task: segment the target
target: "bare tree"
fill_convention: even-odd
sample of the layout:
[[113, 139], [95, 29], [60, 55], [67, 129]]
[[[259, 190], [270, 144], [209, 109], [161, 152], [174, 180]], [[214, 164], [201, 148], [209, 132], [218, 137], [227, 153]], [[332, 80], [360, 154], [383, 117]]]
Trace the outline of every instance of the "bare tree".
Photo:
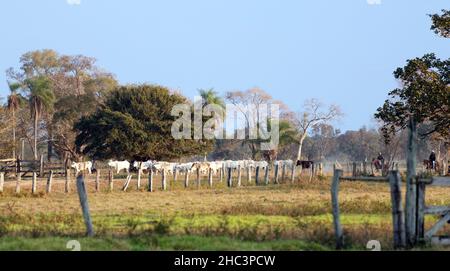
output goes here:
[[[261, 140], [257, 139], [252, 139], [249, 133], [252, 125], [256, 124], [257, 125], [266, 120], [260, 120], [260, 113], [264, 105], [265, 106], [278, 105], [282, 114], [288, 108], [280, 101], [274, 100], [273, 97], [260, 88], [253, 88], [246, 91], [242, 91], [228, 92], [226, 95], [226, 100], [233, 104], [242, 115], [244, 119], [245, 129], [246, 133], [248, 136], [244, 143], [248, 145], [252, 154], [252, 159], [256, 159], [261, 152], [260, 146]], [[247, 109], [251, 108], [255, 110], [255, 111]]]
[[310, 99], [305, 102], [304, 106], [304, 110], [298, 113], [296, 119], [296, 125], [299, 133], [299, 137], [298, 141], [299, 143], [297, 155], [297, 160], [301, 160], [302, 156], [303, 143], [307, 137], [310, 130], [315, 126], [321, 124], [328, 123], [339, 118], [343, 115], [340, 109], [337, 105], [330, 105], [327, 109], [324, 104], [317, 99]]

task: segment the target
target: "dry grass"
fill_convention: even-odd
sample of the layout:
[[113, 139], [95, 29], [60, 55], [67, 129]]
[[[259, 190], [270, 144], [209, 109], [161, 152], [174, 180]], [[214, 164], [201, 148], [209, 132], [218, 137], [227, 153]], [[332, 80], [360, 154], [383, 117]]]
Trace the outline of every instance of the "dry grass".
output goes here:
[[[145, 189], [136, 192], [136, 178], [131, 184], [128, 192], [120, 191], [125, 180], [119, 179], [115, 181], [115, 191], [111, 193], [107, 191], [107, 183], [103, 179], [100, 193], [94, 192], [93, 178], [88, 179], [89, 202], [97, 233], [101, 236], [145, 236], [151, 234], [185, 236], [228, 236], [239, 240], [258, 241], [292, 239], [319, 244], [333, 248], [333, 236], [331, 212], [330, 181], [313, 181], [305, 180], [293, 185], [289, 184], [262, 186], [247, 185], [243, 187], [230, 189], [226, 188], [224, 183], [216, 183], [214, 189], [207, 188], [207, 180], [203, 180], [202, 189], [197, 189], [195, 178], [191, 178], [191, 187], [184, 190], [182, 178], [175, 184], [171, 184], [168, 191], [157, 191], [149, 194]], [[64, 194], [64, 180], [58, 179], [54, 182], [52, 195], [45, 195], [45, 181], [39, 181], [38, 195], [30, 195], [30, 181], [24, 181], [21, 188], [23, 194], [14, 195], [15, 182], [6, 182], [4, 193], [0, 197], [0, 236], [63, 236], [82, 235], [83, 229], [78, 199], [73, 183], [71, 193]], [[344, 228], [350, 248], [363, 248], [368, 240], [380, 240], [384, 247], [390, 248], [391, 240], [390, 192], [387, 185], [378, 183], [371, 184], [342, 182], [340, 197]], [[433, 188], [426, 191], [428, 204], [439, 205], [450, 205], [450, 189]], [[160, 186], [160, 180], [156, 179], [155, 186]], [[148, 183], [143, 177], [143, 185]]]

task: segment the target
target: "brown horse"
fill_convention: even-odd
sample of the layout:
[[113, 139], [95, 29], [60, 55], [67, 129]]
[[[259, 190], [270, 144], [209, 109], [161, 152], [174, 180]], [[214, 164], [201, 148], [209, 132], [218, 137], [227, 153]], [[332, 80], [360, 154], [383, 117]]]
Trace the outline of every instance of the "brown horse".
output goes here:
[[436, 161], [433, 166], [433, 163], [429, 160], [424, 160], [423, 163], [424, 166], [427, 170], [432, 171], [430, 170], [435, 170], [435, 172], [439, 172], [440, 170], [440, 164]]

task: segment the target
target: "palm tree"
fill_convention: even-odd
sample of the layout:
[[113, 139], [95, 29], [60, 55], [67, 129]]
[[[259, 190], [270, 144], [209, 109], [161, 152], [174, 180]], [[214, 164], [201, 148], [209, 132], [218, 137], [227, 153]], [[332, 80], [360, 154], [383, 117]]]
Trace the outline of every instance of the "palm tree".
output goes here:
[[203, 102], [203, 106], [210, 105], [217, 105], [224, 109], [225, 109], [225, 103], [223, 99], [218, 94], [213, 88], [206, 90], [201, 89], [200, 88], [199, 93], [202, 98]]
[[43, 113], [47, 112], [52, 109], [55, 98], [54, 94], [51, 88], [50, 81], [45, 77], [35, 77], [37, 78], [27, 79], [25, 82], [28, 92], [28, 100], [30, 107], [31, 115], [33, 119], [34, 123], [34, 157], [36, 161], [38, 159], [37, 150], [38, 128], [39, 120]]
[[24, 100], [21, 94], [18, 93], [18, 91], [21, 87], [19, 83], [8, 83], [10, 91], [10, 94], [7, 99], [7, 108], [9, 112], [11, 112], [12, 116], [12, 120], [13, 144], [13, 159], [16, 159], [16, 127], [16, 113], [20, 107], [23, 103]]

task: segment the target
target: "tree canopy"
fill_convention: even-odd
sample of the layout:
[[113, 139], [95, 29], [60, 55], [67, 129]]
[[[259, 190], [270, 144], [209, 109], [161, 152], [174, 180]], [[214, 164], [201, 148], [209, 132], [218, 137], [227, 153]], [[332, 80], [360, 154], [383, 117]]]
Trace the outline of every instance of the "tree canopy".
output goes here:
[[104, 105], [91, 115], [82, 118], [74, 127], [77, 131], [76, 144], [79, 152], [95, 159], [123, 159], [144, 161], [149, 159], [160, 160], [170, 160], [192, 155], [204, 154], [212, 149], [212, 142], [208, 141], [183, 139], [175, 140], [171, 134], [172, 124], [177, 118], [171, 115], [172, 108], [179, 104], [190, 104], [186, 98], [178, 94], [173, 94], [166, 88], [154, 85], [143, 85], [139, 86], [124, 86], [112, 91], [106, 100]]
[[403, 87], [395, 89], [389, 93], [390, 99], [386, 100], [383, 106], [378, 109], [375, 118], [383, 122], [383, 132], [388, 142], [390, 136], [399, 130], [406, 128], [409, 119], [411, 118], [417, 123], [429, 123], [431, 128], [421, 134], [425, 136], [435, 133], [448, 136], [450, 124], [450, 59], [444, 60], [440, 60], [433, 54], [427, 54], [421, 58], [417, 58], [407, 61], [407, 65], [402, 68], [398, 68], [394, 73], [395, 78], [399, 80]]
[[432, 25], [431, 30], [432, 30], [437, 34], [441, 36], [446, 38], [450, 38], [450, 10], [442, 10], [442, 14], [438, 14], [430, 15], [430, 16], [432, 20]]

